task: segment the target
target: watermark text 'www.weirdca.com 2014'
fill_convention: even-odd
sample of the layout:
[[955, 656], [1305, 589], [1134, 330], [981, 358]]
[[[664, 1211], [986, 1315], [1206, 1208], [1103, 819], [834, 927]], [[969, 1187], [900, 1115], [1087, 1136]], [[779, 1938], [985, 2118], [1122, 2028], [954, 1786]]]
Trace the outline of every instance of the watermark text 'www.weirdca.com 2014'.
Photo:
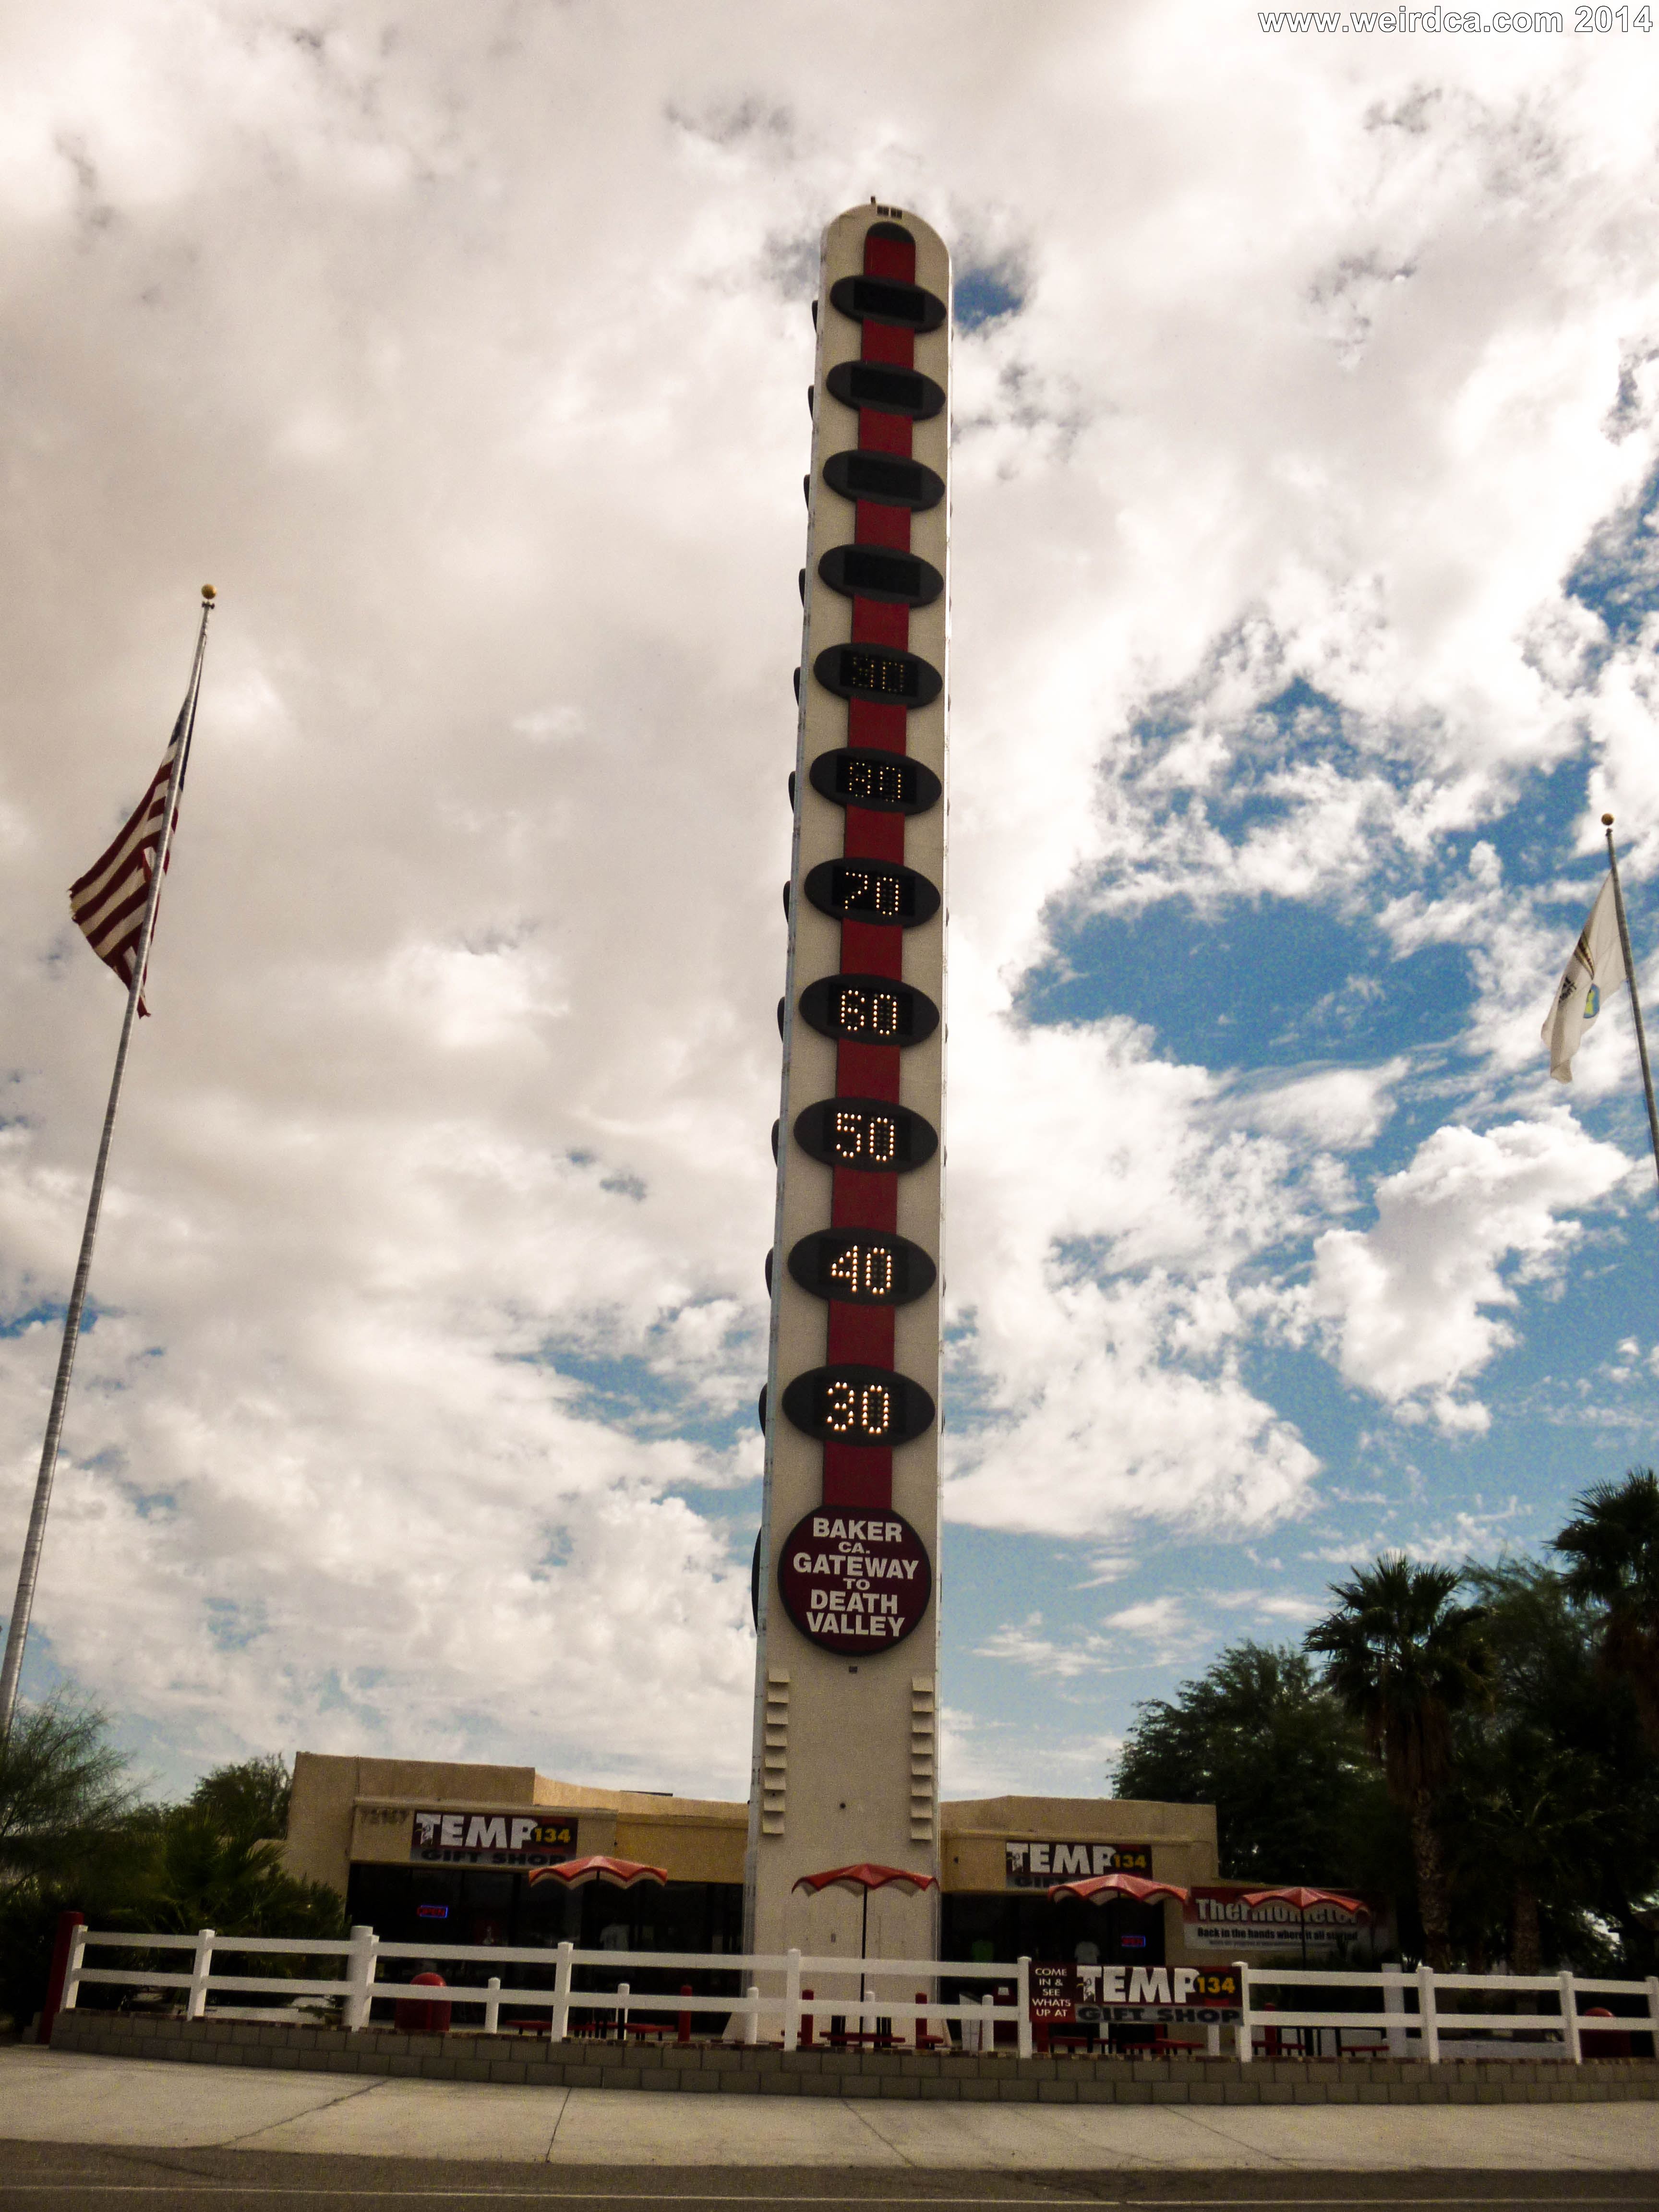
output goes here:
[[[1258, 10], [1258, 26], [1263, 33], [1332, 34], [1413, 33], [1447, 34], [1566, 33], [1566, 11], [1548, 9], [1500, 9], [1491, 12], [1435, 6], [1425, 9], [1364, 10]], [[1633, 9], [1628, 6], [1578, 5], [1571, 9], [1574, 34], [1603, 36], [1652, 32], [1653, 8], [1645, 4]]]

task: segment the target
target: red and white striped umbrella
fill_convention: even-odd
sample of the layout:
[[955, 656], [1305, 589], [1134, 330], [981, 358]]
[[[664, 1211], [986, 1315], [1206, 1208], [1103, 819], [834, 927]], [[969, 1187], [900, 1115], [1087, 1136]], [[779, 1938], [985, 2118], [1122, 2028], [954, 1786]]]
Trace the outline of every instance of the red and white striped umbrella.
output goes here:
[[664, 1887], [669, 1879], [666, 1869], [599, 1854], [554, 1863], [532, 1869], [528, 1878], [532, 1886], [547, 1881], [555, 1881], [571, 1890], [598, 1881], [626, 1890], [647, 1881]]
[[1243, 1902], [1253, 1907], [1269, 1902], [1283, 1902], [1303, 1912], [1318, 1904], [1330, 1904], [1349, 1913], [1364, 1917], [1370, 1917], [1369, 1908], [1363, 1901], [1342, 1893], [1304, 1886], [1246, 1892]]
[[939, 1886], [937, 1876], [870, 1863], [861, 1863], [801, 1876], [793, 1886], [797, 1891], [805, 1889], [815, 1893], [831, 1887], [866, 1896], [871, 1891], [890, 1886], [908, 1887], [916, 1892]]
[[1176, 1885], [1124, 1873], [1110, 1873], [1103, 1875], [1057, 1885], [1048, 1891], [1050, 1900], [1070, 1897], [1079, 1901], [1109, 1903], [1115, 1896], [1124, 1896], [1137, 1903], [1148, 1903], [1164, 1897], [1186, 1905], [1190, 1892]]
[[[872, 1863], [859, 1863], [801, 1876], [793, 1887], [797, 1891], [805, 1890], [815, 1894], [831, 1887], [861, 1895], [862, 1903], [860, 1954], [861, 1963], [868, 1951], [868, 1905], [871, 1891], [889, 1887], [908, 1888], [914, 1894], [939, 1886], [937, 1876]], [[860, 1973], [860, 2002], [864, 1999], [864, 1978]]]

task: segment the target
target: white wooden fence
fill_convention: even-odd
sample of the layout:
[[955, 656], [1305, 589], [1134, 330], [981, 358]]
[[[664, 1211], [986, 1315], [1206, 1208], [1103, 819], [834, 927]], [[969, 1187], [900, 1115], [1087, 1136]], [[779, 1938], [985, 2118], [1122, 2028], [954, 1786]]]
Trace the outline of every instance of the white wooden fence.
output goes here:
[[[779, 1956], [582, 1950], [562, 1942], [555, 1950], [459, 1946], [382, 1943], [372, 1929], [358, 1926], [347, 1942], [222, 1936], [210, 1929], [175, 1936], [75, 1929], [59, 2010], [73, 2009], [82, 1987], [108, 1984], [182, 1991], [186, 2018], [202, 2018], [210, 1998], [255, 1995], [341, 1999], [345, 2027], [364, 2028], [377, 1997], [482, 2008], [483, 2033], [499, 2033], [501, 2008], [549, 2013], [551, 2040], [567, 2038], [572, 2009], [611, 2016], [624, 2034], [630, 2014], [718, 2014], [728, 2038], [757, 2044], [765, 2028], [780, 2032], [785, 2050], [799, 2048], [803, 2022], [841, 2020], [857, 2033], [875, 2034], [878, 2021], [926, 2033], [929, 2023], [958, 2021], [963, 2048], [991, 2050], [999, 2025], [1012, 2027], [1018, 2056], [1032, 2055], [1028, 1959], [1014, 1965], [809, 1957], [793, 1950]], [[445, 1963], [545, 1966], [555, 1963], [552, 1988], [503, 1986], [494, 1973], [483, 1989], [379, 1981], [381, 1962], [408, 1961], [430, 1966], [435, 1955]], [[737, 1973], [744, 1990], [742, 1996], [702, 1996], [632, 1990], [626, 1980], [612, 1990], [577, 1989], [574, 1977], [580, 1967], [612, 1975], [621, 1969]], [[238, 1975], [215, 1970], [219, 1956], [234, 1952], [343, 1960], [340, 1979]], [[950, 1979], [995, 1983], [1012, 1991], [1012, 2001], [934, 2002], [916, 1990], [939, 1978], [943, 1963]], [[88, 1966], [88, 1949], [189, 1953], [188, 1972], [159, 1972], [149, 1966]], [[804, 1977], [847, 1978], [855, 1968], [862, 1972], [866, 1997], [805, 1996]], [[877, 1993], [878, 1985], [896, 1984], [907, 1991], [902, 1999]], [[762, 1996], [759, 1976], [772, 1981], [775, 1993]]]
[[[1381, 2035], [1391, 2057], [1415, 2056], [1432, 2064], [1441, 2062], [1443, 2039], [1452, 2038], [1449, 2056], [1457, 2057], [1463, 2037], [1547, 2033], [1565, 2058], [1582, 2063], [1583, 2034], [1625, 2030], [1655, 2035], [1655, 2053], [1659, 2055], [1659, 1978], [1630, 1981], [1579, 1978], [1570, 1972], [1535, 1976], [1437, 1973], [1425, 1965], [1411, 1973], [1393, 1966], [1374, 1972], [1251, 1966], [1238, 1963], [1243, 2014], [1234, 2031], [1236, 2055], [1243, 2063], [1271, 2051], [1288, 2035], [1298, 2047], [1314, 2050], [1317, 2035], [1329, 2031], [1346, 2038], [1363, 2030]], [[1292, 2009], [1260, 1996], [1264, 1990], [1313, 1986], [1343, 1990], [1375, 1989], [1382, 1995], [1378, 2009]], [[1443, 1996], [1485, 1990], [1511, 1998], [1528, 1993], [1549, 1993], [1555, 2001], [1551, 2009], [1471, 2011], [1442, 2006]], [[1615, 1996], [1640, 2003], [1640, 2013], [1585, 2021], [1580, 2002]], [[1544, 2055], [1536, 2040], [1508, 2046], [1516, 2057]], [[1479, 2055], [1494, 2056], [1488, 2045]]]
[[[60, 2009], [75, 2008], [81, 1988], [106, 1984], [183, 1992], [185, 2017], [203, 2018], [210, 2000], [250, 1995], [340, 1999], [346, 2028], [367, 2027], [375, 1999], [437, 2002], [482, 2011], [483, 2033], [499, 2033], [501, 2008], [548, 2013], [551, 2039], [566, 2039], [573, 2010], [608, 2016], [625, 2035], [632, 2015], [717, 2015], [723, 2037], [750, 2044], [779, 2034], [785, 2050], [799, 2048], [804, 2025], [827, 2026], [834, 2019], [871, 2036], [879, 2021], [925, 2036], [934, 2023], [957, 2022], [963, 2049], [990, 2051], [1006, 2024], [1020, 2057], [1033, 2054], [1029, 1959], [1008, 1964], [757, 1955], [580, 1950], [563, 1942], [555, 1950], [440, 1946], [444, 1964], [555, 1966], [552, 1987], [502, 1987], [497, 1972], [483, 1985], [431, 1987], [378, 1978], [382, 1962], [432, 1962], [432, 1946], [381, 1942], [372, 1929], [356, 1926], [347, 1942], [222, 1936], [210, 1929], [174, 1936], [74, 1929]], [[1435, 2063], [1468, 2050], [1464, 2038], [1527, 2037], [1505, 2046], [1515, 2057], [1544, 2055], [1546, 2036], [1563, 2058], [1582, 2063], [1586, 2033], [1650, 2033], [1659, 2055], [1659, 1977], [1637, 1981], [1552, 1976], [1480, 1976], [1385, 1967], [1376, 1973], [1236, 1964], [1242, 2001], [1233, 2050], [1242, 2063], [1291, 2045], [1316, 2056], [1327, 2035], [1339, 2050], [1358, 2034], [1370, 2035], [1372, 2048]], [[720, 1997], [632, 1990], [626, 1979], [608, 1990], [577, 1988], [578, 1969], [735, 1972], [744, 1994]], [[343, 1961], [339, 1978], [236, 1975], [216, 1967], [224, 1955], [249, 1953]], [[1375, 2008], [1293, 2008], [1282, 2003], [1282, 1992], [1316, 1989], [1379, 1992]], [[87, 1965], [88, 1950], [188, 1954], [187, 1972]], [[1533, 1992], [1553, 2000], [1549, 2008], [1467, 2011], [1442, 2001], [1484, 1990], [1509, 2001]], [[1000, 1984], [981, 2001], [933, 2002], [924, 1991], [939, 1978]], [[865, 1997], [806, 1996], [805, 1978], [847, 1979], [861, 1965]], [[1581, 2004], [1603, 1997], [1622, 1998], [1640, 2010], [1587, 2021]], [[1221, 2032], [1212, 2026], [1205, 2038], [1210, 2055], [1219, 2054]], [[909, 1993], [900, 1998], [878, 1993], [895, 1984]]]

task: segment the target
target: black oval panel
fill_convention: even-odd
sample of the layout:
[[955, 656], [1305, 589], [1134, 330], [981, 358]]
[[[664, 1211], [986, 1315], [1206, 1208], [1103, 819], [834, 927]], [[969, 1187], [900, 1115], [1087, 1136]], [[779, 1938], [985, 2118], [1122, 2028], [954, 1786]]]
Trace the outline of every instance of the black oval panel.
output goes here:
[[767, 1425], [768, 1399], [768, 1386], [763, 1383], [758, 1395], [757, 1410], [758, 1424], [763, 1432]]
[[833, 803], [881, 812], [915, 815], [930, 811], [942, 795], [941, 781], [926, 765], [908, 757], [872, 748], [843, 748], [819, 754], [808, 772], [814, 789]]
[[832, 396], [851, 408], [908, 416], [913, 419], [931, 419], [940, 412], [945, 404], [945, 392], [935, 381], [913, 370], [890, 365], [851, 361], [838, 363], [829, 371], [825, 385]]
[[944, 301], [923, 288], [912, 283], [857, 275], [837, 279], [830, 290], [832, 306], [854, 320], [875, 322], [925, 333], [938, 329], [946, 318]]
[[937, 698], [943, 686], [939, 672], [921, 657], [900, 649], [849, 643], [829, 648], [817, 656], [813, 672], [819, 684], [836, 696], [903, 706], [908, 710], [926, 706]]
[[870, 1306], [896, 1306], [914, 1301], [930, 1291], [938, 1276], [935, 1264], [921, 1247], [896, 1234], [867, 1230], [829, 1228], [811, 1234], [797, 1242], [788, 1257], [790, 1275], [805, 1291], [829, 1301]]
[[904, 1047], [924, 1042], [939, 1026], [939, 1009], [926, 994], [910, 986], [889, 978], [867, 974], [843, 973], [820, 978], [803, 990], [799, 1004], [801, 1018], [821, 1034], [836, 1040]]
[[865, 1097], [837, 1097], [814, 1103], [798, 1115], [793, 1126], [794, 1139], [809, 1156], [832, 1167], [849, 1167], [870, 1172], [906, 1173], [929, 1160], [938, 1147], [938, 1134], [923, 1116], [893, 1103]]
[[822, 911], [836, 920], [855, 919], [882, 926], [911, 928], [929, 922], [939, 911], [941, 897], [936, 887], [921, 872], [898, 864], [870, 860], [823, 861], [811, 869], [803, 885], [809, 898]]
[[820, 558], [817, 574], [825, 585], [846, 597], [860, 596], [878, 602], [921, 607], [937, 599], [943, 589], [944, 578], [932, 564], [910, 553], [878, 547], [850, 544], [833, 548]]
[[938, 505], [945, 492], [942, 478], [918, 461], [878, 452], [854, 449], [832, 454], [823, 465], [823, 479], [831, 489], [844, 498], [925, 512]]
[[842, 1364], [813, 1370], [795, 1377], [784, 1389], [781, 1403], [786, 1415], [794, 1426], [816, 1440], [877, 1448], [899, 1446], [924, 1433], [935, 1419], [935, 1402], [921, 1386], [892, 1370], [866, 1365]]

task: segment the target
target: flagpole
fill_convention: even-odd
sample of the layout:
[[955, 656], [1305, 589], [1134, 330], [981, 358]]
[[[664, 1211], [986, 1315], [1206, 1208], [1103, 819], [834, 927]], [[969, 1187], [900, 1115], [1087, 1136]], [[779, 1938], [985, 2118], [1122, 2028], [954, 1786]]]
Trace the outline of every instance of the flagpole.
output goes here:
[[9, 1738], [35, 1591], [57, 1462], [88, 1282], [113, 1127], [131, 1036], [140, 1002], [178, 799], [192, 737], [209, 621], [216, 597], [210, 586], [204, 586], [198, 632], [183, 720], [185, 726], [168, 782], [155, 863], [150, 880], [86, 1212], [77, 1264], [70, 1299], [30, 1517], [0, 1671], [0, 1748]]
[[1603, 814], [1601, 820], [1605, 829], [1620, 944], [1632, 1000], [1634, 1024], [1656, 1175], [1659, 1174], [1659, 1113], [1656, 1112], [1655, 1095], [1638, 992], [1636, 970], [1613, 836], [1613, 815]]

